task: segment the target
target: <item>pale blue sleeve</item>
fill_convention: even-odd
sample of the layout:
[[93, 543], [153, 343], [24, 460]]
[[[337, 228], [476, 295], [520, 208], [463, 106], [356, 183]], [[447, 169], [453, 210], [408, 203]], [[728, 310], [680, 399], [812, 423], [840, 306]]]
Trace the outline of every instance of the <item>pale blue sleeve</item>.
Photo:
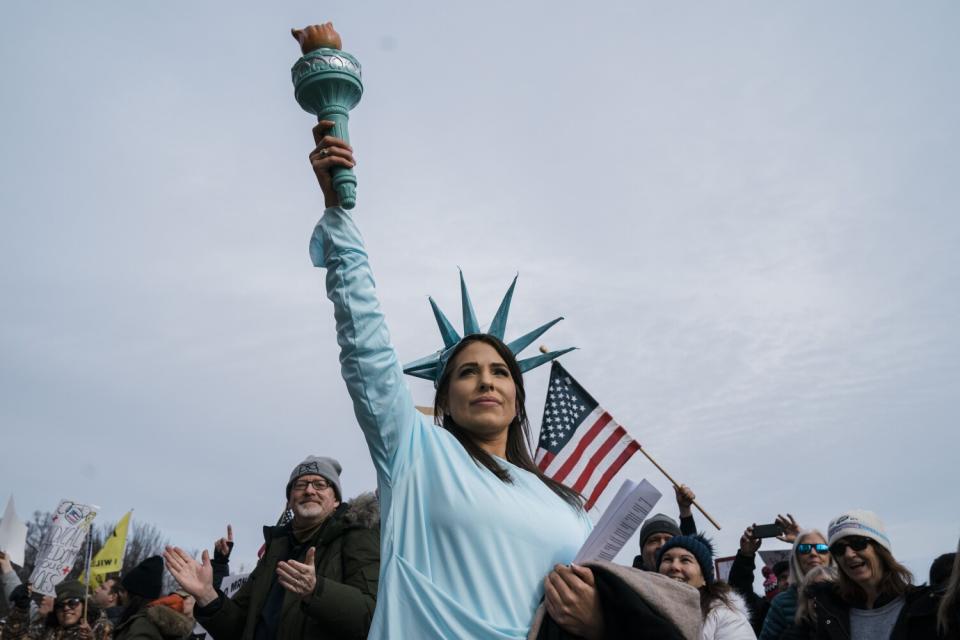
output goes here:
[[388, 329], [376, 295], [375, 284], [361, 236], [350, 214], [338, 207], [327, 208], [315, 228], [310, 244], [310, 253], [314, 266], [326, 269], [326, 294], [333, 304], [342, 373], [353, 402], [356, 416], [367, 441], [374, 463], [382, 480], [392, 484], [397, 452], [420, 420], [403, 377], [402, 367], [390, 341]]

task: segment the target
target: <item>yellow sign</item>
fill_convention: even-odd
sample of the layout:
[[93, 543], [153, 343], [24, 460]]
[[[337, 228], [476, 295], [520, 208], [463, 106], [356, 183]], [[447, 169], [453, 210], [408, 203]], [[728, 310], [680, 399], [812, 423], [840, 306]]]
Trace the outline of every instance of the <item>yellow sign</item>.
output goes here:
[[89, 571], [91, 589], [95, 589], [103, 583], [107, 575], [120, 572], [122, 568], [128, 530], [132, 511], [129, 511], [121, 518], [114, 530], [98, 553], [92, 559]]

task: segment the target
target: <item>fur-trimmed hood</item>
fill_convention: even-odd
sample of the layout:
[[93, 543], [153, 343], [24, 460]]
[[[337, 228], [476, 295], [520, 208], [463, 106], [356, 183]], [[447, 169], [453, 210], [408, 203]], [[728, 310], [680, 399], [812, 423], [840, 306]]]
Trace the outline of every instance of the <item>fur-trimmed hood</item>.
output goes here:
[[156, 626], [157, 630], [166, 638], [183, 638], [189, 635], [192, 631], [195, 625], [194, 621], [187, 616], [163, 605], [149, 606], [145, 612], [145, 617]]
[[[367, 492], [341, 504], [328, 519], [329, 523], [319, 530], [320, 540], [331, 540], [341, 535], [346, 531], [352, 529], [368, 529], [379, 531], [380, 523], [380, 507], [379, 500], [373, 492]], [[292, 529], [292, 522], [283, 525], [271, 526], [264, 526], [263, 530], [265, 542], [269, 543], [273, 538], [289, 536]]]
[[145, 638], [161, 638], [165, 640], [182, 640], [189, 637], [195, 626], [194, 620], [187, 616], [167, 606], [158, 604], [148, 606], [136, 614], [124, 623], [114, 629], [113, 637], [118, 640], [123, 640], [128, 637]]
[[345, 503], [346, 508], [340, 516], [342, 521], [345, 526], [359, 526], [372, 529], [378, 529], [380, 525], [380, 507], [379, 500], [373, 492], [368, 492], [359, 495]]

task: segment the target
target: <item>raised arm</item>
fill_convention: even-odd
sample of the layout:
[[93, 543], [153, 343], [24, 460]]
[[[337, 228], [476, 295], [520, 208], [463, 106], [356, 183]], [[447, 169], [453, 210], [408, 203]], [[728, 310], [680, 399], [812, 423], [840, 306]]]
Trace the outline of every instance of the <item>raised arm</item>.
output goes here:
[[383, 480], [392, 483], [393, 461], [400, 441], [419, 420], [403, 377], [402, 367], [390, 342], [388, 329], [376, 295], [375, 284], [361, 236], [351, 216], [341, 208], [330, 180], [330, 168], [337, 166], [354, 166], [352, 148], [341, 140], [323, 134], [333, 123], [321, 122], [314, 131], [316, 147], [310, 155], [311, 163], [324, 194], [327, 207], [311, 238], [310, 253], [314, 265], [326, 269], [327, 296], [333, 304], [342, 373], [353, 401], [356, 415], [365, 436], [374, 462]]

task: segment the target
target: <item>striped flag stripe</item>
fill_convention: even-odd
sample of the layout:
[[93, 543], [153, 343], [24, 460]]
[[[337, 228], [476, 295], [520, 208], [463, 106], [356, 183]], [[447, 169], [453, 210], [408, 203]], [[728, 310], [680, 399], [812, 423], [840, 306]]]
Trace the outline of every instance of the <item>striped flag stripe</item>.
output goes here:
[[571, 486], [575, 483], [589, 466], [591, 466], [591, 460], [599, 449], [603, 447], [610, 435], [621, 426], [611, 419], [605, 426], [603, 430], [595, 435], [593, 441], [588, 445], [572, 470], [567, 475], [568, 480], [567, 484]]
[[545, 471], [549, 465], [553, 460], [556, 456], [554, 454], [544, 449], [539, 449], [537, 453], [537, 458], [536, 462], [538, 467], [541, 471]]
[[612, 462], [601, 476], [597, 484], [589, 494], [587, 502], [585, 506], [588, 510], [592, 508], [596, 501], [619, 470], [640, 448], [640, 444], [631, 439], [627, 445], [617, 458]]
[[[604, 411], [586, 433], [580, 438], [572, 452], [565, 458], [560, 467], [556, 472], [549, 472], [557, 481], [563, 482], [567, 476], [581, 460], [583, 454], [612, 419], [612, 417]], [[574, 443], [570, 442], [565, 449], [569, 448]]]
[[575, 490], [582, 493], [596, 467], [607, 455], [610, 450], [619, 442], [625, 431], [621, 426], [617, 425], [612, 431], [608, 429], [604, 431], [605, 438], [602, 442], [601, 446], [591, 455], [587, 463], [577, 478], [572, 487]]

